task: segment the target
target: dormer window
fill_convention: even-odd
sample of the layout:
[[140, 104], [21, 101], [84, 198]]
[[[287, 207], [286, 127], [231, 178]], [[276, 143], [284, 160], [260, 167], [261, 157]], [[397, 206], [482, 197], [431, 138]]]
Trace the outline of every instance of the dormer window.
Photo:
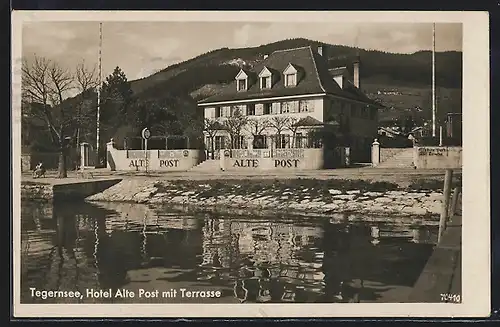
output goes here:
[[297, 85], [297, 76], [298, 70], [291, 64], [289, 64], [283, 73], [284, 75], [284, 81], [285, 87], [292, 87]]
[[272, 86], [272, 74], [270, 70], [266, 67], [264, 67], [258, 76], [260, 81], [260, 88], [263, 89], [270, 89]]
[[289, 74], [285, 75], [285, 86], [288, 87], [296, 86], [296, 74]]
[[247, 88], [247, 80], [245, 79], [239, 79], [237, 82], [237, 91], [245, 91]]
[[248, 74], [244, 72], [246, 71], [241, 70], [240, 71], [235, 78], [236, 82], [237, 90], [238, 92], [242, 91], [246, 91], [248, 88]]
[[261, 88], [263, 89], [267, 89], [271, 88], [271, 77], [269, 76], [267, 77], [262, 77], [261, 80]]

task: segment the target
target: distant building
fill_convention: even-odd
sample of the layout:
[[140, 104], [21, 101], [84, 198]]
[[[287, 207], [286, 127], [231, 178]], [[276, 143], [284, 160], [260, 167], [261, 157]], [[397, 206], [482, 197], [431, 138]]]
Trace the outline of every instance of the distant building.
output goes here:
[[[347, 67], [328, 69], [326, 47], [320, 46], [314, 49], [309, 46], [300, 48], [276, 51], [266, 56], [250, 70], [241, 69], [233, 81], [220, 92], [199, 102], [198, 106], [204, 109], [204, 115], [206, 119], [219, 121], [221, 127], [213, 143], [209, 134], [205, 135], [205, 145], [209, 152], [224, 149], [312, 148], [341, 146], [350, 147], [351, 162], [369, 160], [371, 143], [377, 135], [378, 110], [381, 106], [366, 96], [360, 89], [360, 63], [357, 59], [353, 64], [353, 77], [349, 73]], [[236, 137], [222, 127], [226, 121], [239, 114], [250, 119], [250, 123], [239, 131]]]

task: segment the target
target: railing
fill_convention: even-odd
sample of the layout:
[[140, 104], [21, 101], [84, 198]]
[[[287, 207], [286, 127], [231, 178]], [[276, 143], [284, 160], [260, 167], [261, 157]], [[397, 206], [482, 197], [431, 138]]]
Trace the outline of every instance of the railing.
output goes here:
[[275, 158], [304, 158], [304, 149], [302, 148], [292, 148], [288, 149], [274, 149], [273, 152], [272, 157]]
[[[229, 153], [231, 158], [238, 159], [245, 159], [274, 158], [281, 159], [298, 158], [302, 159], [305, 158], [305, 152], [311, 150], [320, 150], [320, 148], [288, 148], [286, 149], [226, 149]], [[220, 149], [218, 152], [220, 153]]]
[[164, 159], [177, 159], [189, 156], [189, 150], [183, 149], [185, 150], [146, 150], [148, 151], [142, 150], [127, 150], [127, 158], [132, 159], [144, 159], [145, 157], [150, 158], [154, 157]]
[[231, 157], [234, 158], [267, 158], [271, 157], [271, 150], [269, 149], [232, 149], [231, 151], [230, 149]]

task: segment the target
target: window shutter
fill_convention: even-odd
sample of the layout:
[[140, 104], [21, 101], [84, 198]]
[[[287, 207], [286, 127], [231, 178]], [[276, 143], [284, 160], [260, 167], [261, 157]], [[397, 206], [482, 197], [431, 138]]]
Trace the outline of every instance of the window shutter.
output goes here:
[[276, 102], [272, 103], [272, 112], [270, 113], [275, 114], [279, 114], [280, 112], [280, 110], [281, 106], [279, 102]]
[[208, 108], [206, 108], [205, 115], [206, 118], [210, 118], [212, 119], [216, 118], [215, 116], [215, 112], [216, 108], [210, 107]]
[[263, 113], [264, 105], [262, 104], [256, 104], [255, 107], [255, 115], [263, 115]]

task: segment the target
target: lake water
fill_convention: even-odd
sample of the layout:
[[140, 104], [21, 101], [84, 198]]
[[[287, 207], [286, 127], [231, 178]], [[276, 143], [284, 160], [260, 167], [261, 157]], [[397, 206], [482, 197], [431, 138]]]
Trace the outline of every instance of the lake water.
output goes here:
[[[408, 223], [353, 222], [349, 220], [307, 219], [270, 217], [266, 218], [216, 215], [204, 213], [190, 214], [163, 207], [152, 208], [145, 205], [110, 203], [96, 205], [87, 203], [72, 203], [52, 205], [26, 201], [22, 203], [21, 303], [192, 303], [363, 302], [405, 302], [412, 288], [430, 255], [437, 239], [437, 227]], [[41, 291], [78, 291], [85, 295], [80, 298], [70, 297], [42, 298], [34, 289]], [[200, 297], [208, 291], [218, 292], [220, 296], [213, 298]], [[112, 297], [97, 297], [97, 293], [110, 290]]]

